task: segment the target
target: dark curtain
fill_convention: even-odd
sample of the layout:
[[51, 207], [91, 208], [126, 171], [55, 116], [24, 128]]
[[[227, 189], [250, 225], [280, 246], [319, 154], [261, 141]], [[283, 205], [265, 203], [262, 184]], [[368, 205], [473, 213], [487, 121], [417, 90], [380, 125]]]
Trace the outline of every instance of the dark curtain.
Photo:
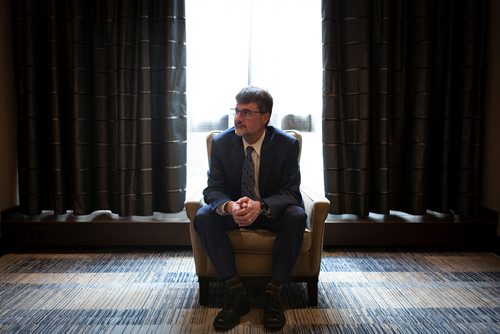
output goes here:
[[323, 130], [325, 185], [327, 196], [331, 202], [331, 213], [338, 214], [350, 213], [365, 216], [372, 212], [387, 214], [392, 210], [421, 215], [429, 210], [466, 216], [475, 215], [479, 208], [482, 148], [483, 80], [485, 53], [486, 1], [450, 1], [435, 0], [423, 1], [353, 0], [346, 1], [322, 0], [324, 85], [323, 98]]
[[97, 210], [110, 210], [122, 216], [139, 215], [150, 215], [154, 212], [177, 212], [183, 209], [186, 181], [186, 74], [184, 1], [180, 0], [69, 0], [65, 1], [45, 0], [13, 0], [14, 32], [19, 123], [19, 184], [20, 206], [25, 214], [38, 214], [42, 210], [53, 210], [57, 214], [72, 210], [77, 214], [87, 214]]

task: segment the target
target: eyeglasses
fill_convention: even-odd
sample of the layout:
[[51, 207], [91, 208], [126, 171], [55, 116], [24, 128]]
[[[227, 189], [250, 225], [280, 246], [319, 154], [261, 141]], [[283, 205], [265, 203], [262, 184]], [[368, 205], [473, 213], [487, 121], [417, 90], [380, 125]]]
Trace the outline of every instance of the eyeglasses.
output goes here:
[[235, 117], [239, 115], [240, 115], [245, 119], [251, 119], [254, 115], [255, 114], [263, 114], [267, 112], [255, 111], [254, 111], [247, 109], [245, 109], [241, 110], [237, 108], [232, 108], [231, 111], [232, 116]]

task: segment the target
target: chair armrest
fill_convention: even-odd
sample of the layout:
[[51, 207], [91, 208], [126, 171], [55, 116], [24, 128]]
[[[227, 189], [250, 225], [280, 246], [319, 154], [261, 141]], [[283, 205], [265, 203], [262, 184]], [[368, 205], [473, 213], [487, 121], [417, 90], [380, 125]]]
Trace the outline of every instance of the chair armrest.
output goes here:
[[193, 196], [189, 197], [184, 203], [187, 215], [190, 221], [189, 225], [191, 244], [196, 265], [196, 274], [199, 276], [204, 276], [208, 275], [208, 270], [209, 266], [208, 259], [203, 248], [203, 246], [196, 231], [195, 231], [193, 222], [197, 212], [204, 204], [203, 198], [201, 192], [195, 192]]
[[308, 188], [301, 188], [301, 191], [304, 203], [305, 211], [307, 215], [307, 228], [312, 231], [316, 229], [322, 229], [328, 215], [329, 207], [331, 202], [322, 194], [318, 193], [318, 192]]
[[323, 195], [310, 189], [303, 189], [301, 191], [303, 198], [306, 214], [307, 212], [307, 226], [312, 235], [310, 256], [309, 263], [311, 272], [318, 274], [320, 270], [321, 258], [323, 247], [325, 224], [328, 214], [330, 203], [330, 201]]
[[202, 191], [198, 191], [196, 192], [195, 192], [187, 198], [184, 204], [186, 210], [186, 214], [190, 221], [192, 223], [197, 212], [199, 208], [200, 208], [204, 205], [203, 196], [201, 195]]
[[189, 200], [185, 202], [186, 213], [191, 223], [193, 221], [198, 209], [202, 207], [202, 199], [197, 199], [199, 200]]

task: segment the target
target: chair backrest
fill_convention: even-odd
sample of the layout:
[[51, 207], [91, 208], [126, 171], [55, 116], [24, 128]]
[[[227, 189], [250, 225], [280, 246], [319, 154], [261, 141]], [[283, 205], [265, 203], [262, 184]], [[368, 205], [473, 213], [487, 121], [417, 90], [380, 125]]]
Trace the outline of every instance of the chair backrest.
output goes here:
[[[206, 138], [207, 151], [207, 155], [209, 162], [210, 160], [211, 147], [212, 143], [213, 137], [222, 132], [218, 130], [214, 130], [209, 133]], [[299, 154], [298, 159], [300, 163], [301, 152], [302, 146], [302, 136], [300, 132], [301, 131], [293, 130], [285, 130], [286, 132], [296, 138], [299, 142]]]

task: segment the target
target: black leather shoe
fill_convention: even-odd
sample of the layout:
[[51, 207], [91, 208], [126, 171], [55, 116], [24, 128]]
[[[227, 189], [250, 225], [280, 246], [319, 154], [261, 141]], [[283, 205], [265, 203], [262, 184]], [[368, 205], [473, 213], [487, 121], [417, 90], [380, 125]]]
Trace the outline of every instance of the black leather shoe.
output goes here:
[[216, 330], [228, 330], [234, 327], [240, 323], [240, 317], [244, 315], [250, 311], [250, 302], [245, 292], [238, 294], [230, 295], [228, 304], [219, 312], [214, 320], [213, 325]]
[[278, 294], [272, 293], [265, 293], [265, 303], [263, 321], [265, 328], [269, 330], [278, 330], [282, 328], [286, 322], [286, 318]]

